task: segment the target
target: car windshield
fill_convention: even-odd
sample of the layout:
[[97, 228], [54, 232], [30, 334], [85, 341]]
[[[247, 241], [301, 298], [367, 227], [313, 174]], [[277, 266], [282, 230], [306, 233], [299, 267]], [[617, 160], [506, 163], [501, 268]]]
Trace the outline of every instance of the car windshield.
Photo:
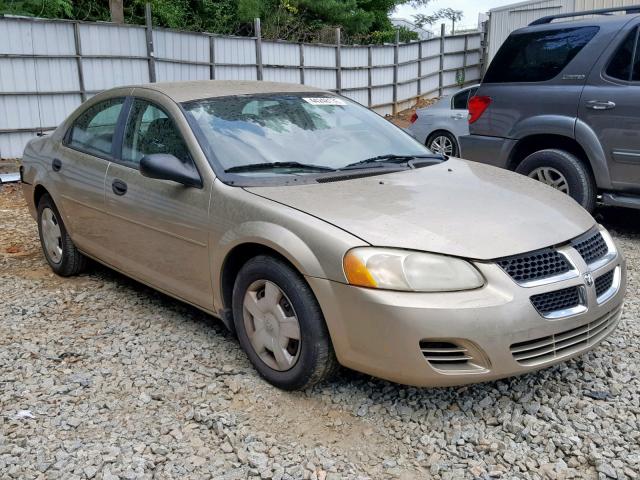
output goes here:
[[356, 103], [340, 97], [315, 93], [229, 96], [188, 102], [183, 105], [187, 113], [198, 126], [216, 160], [225, 171], [242, 175], [263, 176], [294, 174], [317, 174], [324, 171], [337, 170], [361, 161], [382, 156], [402, 156], [411, 157], [429, 155], [429, 150], [383, 118]]

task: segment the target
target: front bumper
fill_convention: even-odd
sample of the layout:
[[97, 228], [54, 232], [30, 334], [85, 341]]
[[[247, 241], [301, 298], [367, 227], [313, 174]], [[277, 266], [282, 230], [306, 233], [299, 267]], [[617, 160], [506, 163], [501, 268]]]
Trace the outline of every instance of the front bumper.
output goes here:
[[458, 138], [461, 152], [460, 157], [464, 159], [479, 162], [502, 168], [507, 168], [511, 152], [517, 142], [515, 140], [498, 137], [494, 137], [477, 135], [465, 135]]
[[[494, 263], [477, 263], [487, 282], [483, 288], [464, 292], [428, 293], [395, 292], [355, 287], [323, 279], [307, 278], [319, 301], [328, 325], [338, 360], [344, 366], [378, 377], [400, 383], [418, 386], [449, 386], [486, 381], [521, 374], [554, 364], [590, 350], [614, 330], [620, 318], [626, 284], [626, 268], [624, 258], [619, 253], [610, 262], [591, 273], [596, 278], [612, 269], [618, 269], [619, 283], [617, 290], [604, 303], [598, 304], [593, 286], [584, 286], [588, 291], [585, 311], [556, 319], [543, 318], [533, 306], [529, 298], [533, 295], [585, 283], [583, 275], [551, 284], [524, 288], [518, 285]], [[432, 361], [440, 346], [447, 344], [458, 345], [473, 359], [462, 363]], [[526, 348], [540, 348], [545, 354], [533, 360], [516, 361], [521, 344], [527, 344]]]

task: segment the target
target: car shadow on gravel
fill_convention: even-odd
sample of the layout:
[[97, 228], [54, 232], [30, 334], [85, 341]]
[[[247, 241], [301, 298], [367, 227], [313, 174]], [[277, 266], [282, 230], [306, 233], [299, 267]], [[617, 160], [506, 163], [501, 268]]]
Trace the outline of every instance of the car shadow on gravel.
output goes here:
[[104, 265], [92, 260], [90, 260], [83, 274], [90, 276], [97, 280], [114, 284], [119, 289], [126, 290], [130, 295], [143, 297], [154, 302], [159, 309], [178, 314], [186, 321], [203, 324], [208, 328], [212, 329], [212, 334], [235, 341], [235, 338], [224, 325], [222, 321], [203, 311], [189, 304], [174, 298], [142, 283]]

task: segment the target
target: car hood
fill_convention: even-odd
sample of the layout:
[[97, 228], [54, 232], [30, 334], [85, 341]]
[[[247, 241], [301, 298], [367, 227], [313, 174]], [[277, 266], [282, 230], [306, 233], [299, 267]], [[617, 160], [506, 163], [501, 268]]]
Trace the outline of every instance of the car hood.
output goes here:
[[481, 260], [493, 259], [530, 251], [564, 242], [585, 232], [595, 224], [594, 219], [571, 198], [545, 185], [515, 173], [486, 165], [452, 158], [440, 164], [422, 168], [356, 179], [281, 187], [248, 187], [248, 191], [315, 216], [352, 234], [372, 245], [427, 251]]

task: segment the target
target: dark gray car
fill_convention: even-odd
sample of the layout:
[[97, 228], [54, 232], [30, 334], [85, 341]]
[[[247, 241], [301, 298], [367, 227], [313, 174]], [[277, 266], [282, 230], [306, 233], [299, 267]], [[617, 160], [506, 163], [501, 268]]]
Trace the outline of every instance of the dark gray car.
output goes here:
[[594, 15], [586, 19], [575, 20], [566, 15], [543, 18], [511, 34], [500, 49], [491, 64], [475, 97], [469, 100], [470, 135], [460, 137], [461, 157], [510, 169], [544, 182], [570, 195], [587, 210], [593, 210], [598, 194], [605, 204], [640, 208], [640, 51], [638, 47], [640, 7], [627, 7], [626, 11], [621, 8], [578, 13], [572, 16]]

